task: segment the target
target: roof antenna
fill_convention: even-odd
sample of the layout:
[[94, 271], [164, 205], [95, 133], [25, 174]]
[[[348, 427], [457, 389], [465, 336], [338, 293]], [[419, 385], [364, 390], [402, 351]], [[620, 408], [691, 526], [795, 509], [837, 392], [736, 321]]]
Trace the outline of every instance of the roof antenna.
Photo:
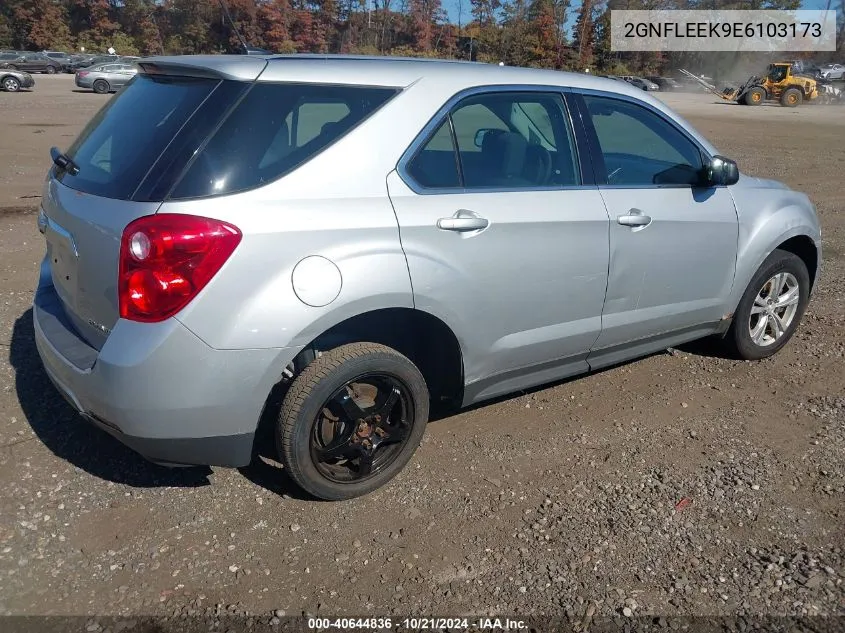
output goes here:
[[224, 0], [219, 0], [220, 4], [229, 23], [241, 44], [244, 50], [244, 54], [249, 54], [249, 48], [246, 42], [241, 35], [232, 19], [227, 6]]

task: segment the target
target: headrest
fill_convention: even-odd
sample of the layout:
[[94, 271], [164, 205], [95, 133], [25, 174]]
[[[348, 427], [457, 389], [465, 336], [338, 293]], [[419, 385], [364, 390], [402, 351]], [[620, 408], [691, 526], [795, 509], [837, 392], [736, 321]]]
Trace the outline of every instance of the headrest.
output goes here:
[[520, 133], [501, 131], [486, 133], [482, 143], [482, 152], [489, 166], [496, 171], [498, 175], [507, 177], [520, 176], [524, 167], [528, 142]]

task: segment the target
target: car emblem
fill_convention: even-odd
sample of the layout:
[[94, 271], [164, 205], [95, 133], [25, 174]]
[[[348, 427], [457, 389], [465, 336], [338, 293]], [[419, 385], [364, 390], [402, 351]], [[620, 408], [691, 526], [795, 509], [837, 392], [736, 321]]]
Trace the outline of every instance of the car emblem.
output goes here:
[[88, 319], [88, 324], [105, 334], [110, 334], [111, 330], [103, 325], [91, 319]]

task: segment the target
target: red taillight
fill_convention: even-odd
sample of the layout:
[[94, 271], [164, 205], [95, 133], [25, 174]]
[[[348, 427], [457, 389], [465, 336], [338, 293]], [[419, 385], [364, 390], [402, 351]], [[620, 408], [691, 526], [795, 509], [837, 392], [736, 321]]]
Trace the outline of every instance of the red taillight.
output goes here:
[[84, 77], [88, 75], [90, 73], [87, 71], [78, 71], [77, 74], [80, 77]]
[[238, 228], [227, 223], [203, 217], [177, 214], [159, 214], [140, 218], [129, 224], [124, 230], [121, 241], [118, 284], [119, 310], [121, 318], [144, 322], [161, 321], [177, 313], [193, 299], [221, 268], [240, 242], [242, 235]]

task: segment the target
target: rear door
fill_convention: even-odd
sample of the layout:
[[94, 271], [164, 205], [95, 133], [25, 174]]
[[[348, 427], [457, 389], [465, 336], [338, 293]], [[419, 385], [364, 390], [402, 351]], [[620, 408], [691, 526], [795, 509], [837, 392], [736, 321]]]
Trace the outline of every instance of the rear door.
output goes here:
[[588, 369], [584, 359], [600, 331], [608, 262], [608, 217], [600, 195], [580, 161], [574, 128], [561, 94], [550, 89], [530, 92], [498, 88], [457, 99], [428, 127], [388, 179], [388, 189], [400, 226], [401, 241], [408, 260], [416, 307], [441, 318], [453, 328], [463, 350], [467, 403]]
[[733, 200], [727, 188], [700, 185], [705, 151], [673, 122], [653, 108], [631, 99], [607, 93], [577, 95], [590, 138], [599, 189], [610, 214], [610, 267], [602, 330], [589, 360], [593, 369], [639, 353], [647, 353], [649, 345], [660, 347], [671, 336], [694, 338], [708, 333], [722, 317], [725, 303], [733, 284], [737, 256], [738, 220]]

